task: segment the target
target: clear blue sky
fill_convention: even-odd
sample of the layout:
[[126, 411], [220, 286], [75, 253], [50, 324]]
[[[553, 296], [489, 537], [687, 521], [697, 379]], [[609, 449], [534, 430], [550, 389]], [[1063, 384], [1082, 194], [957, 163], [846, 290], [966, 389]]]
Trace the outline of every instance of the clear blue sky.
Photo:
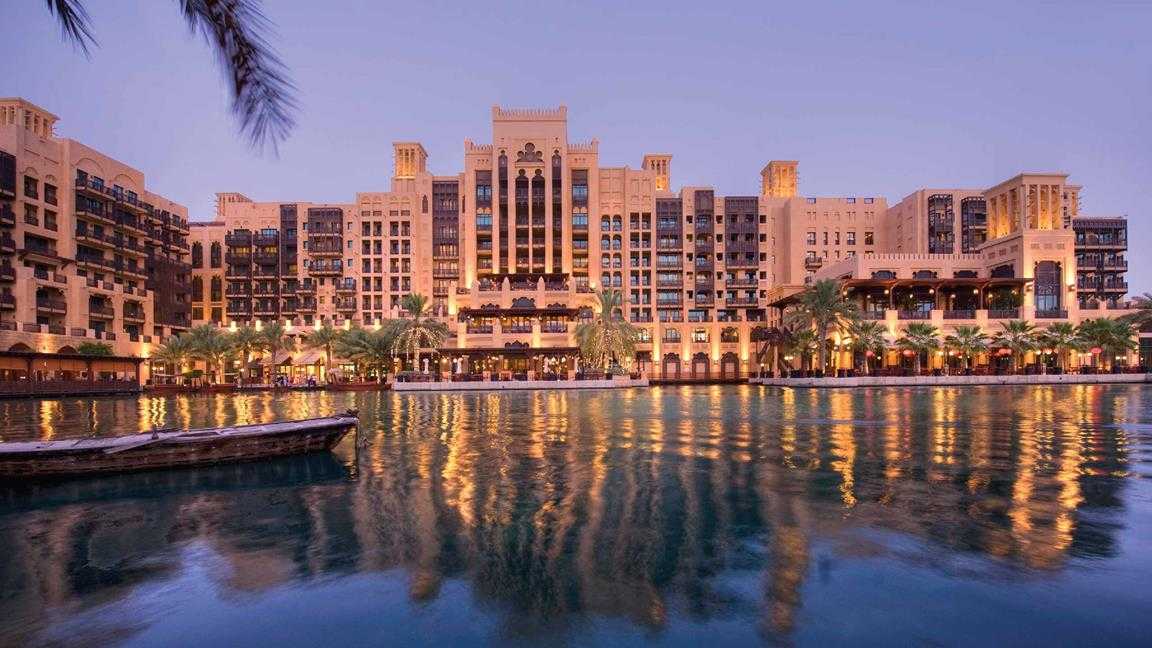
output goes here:
[[1085, 187], [1082, 206], [1087, 214], [1130, 215], [1133, 290], [1152, 289], [1152, 265], [1139, 254], [1152, 237], [1144, 219], [1152, 182], [1152, 2], [1012, 2], [723, 3], [561, 2], [487, 3], [269, 0], [265, 10], [277, 25], [278, 47], [300, 89], [300, 124], [278, 158], [258, 157], [237, 137], [221, 78], [205, 43], [189, 35], [173, 2], [160, 0], [88, 0], [100, 46], [89, 60], [64, 43], [41, 0], [3, 0], [4, 38], [0, 39], [0, 96], [21, 95], [60, 115], [59, 134], [84, 141], [145, 171], [152, 188], [187, 205], [194, 220], [211, 218], [215, 191], [239, 191], [259, 200], [350, 201], [355, 191], [387, 190], [393, 140], [416, 139], [425, 144], [434, 173], [453, 173], [462, 166], [462, 139], [489, 140], [489, 107], [568, 105], [571, 138], [599, 138], [602, 164], [638, 166], [643, 152], [673, 153], [673, 184], [709, 184], [726, 193], [754, 194], [763, 162], [773, 158], [801, 160], [801, 192], [811, 195], [881, 195], [895, 201], [921, 186], [987, 187], [1022, 170], [1064, 170]]

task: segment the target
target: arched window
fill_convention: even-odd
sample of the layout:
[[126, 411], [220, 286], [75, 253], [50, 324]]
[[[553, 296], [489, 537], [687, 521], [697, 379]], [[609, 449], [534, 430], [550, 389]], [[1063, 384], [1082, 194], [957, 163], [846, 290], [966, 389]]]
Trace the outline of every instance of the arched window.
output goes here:
[[192, 279], [192, 297], [193, 301], [203, 301], [203, 290], [204, 292], [203, 280], [201, 277], [197, 276]]
[[211, 285], [211, 301], [217, 302], [222, 300], [222, 280], [218, 277], [212, 277], [210, 287]]
[[210, 249], [210, 268], [218, 268], [222, 267], [222, 248], [220, 242], [212, 242]]
[[422, 213], [427, 214], [428, 212], [429, 201], [427, 195], [422, 196]]
[[191, 264], [193, 268], [203, 268], [203, 245], [199, 241], [192, 244], [191, 253]]

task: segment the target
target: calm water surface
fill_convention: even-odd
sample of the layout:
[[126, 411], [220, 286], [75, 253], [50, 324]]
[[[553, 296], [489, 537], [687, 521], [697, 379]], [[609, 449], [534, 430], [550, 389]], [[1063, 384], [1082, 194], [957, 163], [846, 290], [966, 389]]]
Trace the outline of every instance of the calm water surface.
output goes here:
[[559, 645], [699, 644], [1068, 645], [1146, 645], [1152, 626], [1152, 391], [1139, 385], [796, 391], [744, 386], [468, 395], [320, 394], [0, 402], [0, 434], [5, 440], [120, 434], [160, 425], [200, 426], [318, 415], [357, 406], [362, 414], [362, 437], [345, 441], [334, 454], [253, 464], [72, 481], [34, 487], [0, 487], [0, 645], [141, 646], [492, 644]]

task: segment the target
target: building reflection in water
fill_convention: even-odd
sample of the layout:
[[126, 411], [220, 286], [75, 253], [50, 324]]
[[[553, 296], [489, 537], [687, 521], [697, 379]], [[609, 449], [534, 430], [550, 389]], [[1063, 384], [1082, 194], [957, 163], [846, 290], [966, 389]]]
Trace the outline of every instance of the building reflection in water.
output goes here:
[[[1124, 425], [1146, 413], [1140, 388], [1054, 387], [1031, 388], [787, 391], [745, 387], [670, 387], [612, 392], [489, 394], [303, 394], [0, 403], [5, 438], [55, 438], [124, 432], [165, 425], [196, 426], [311, 416], [356, 406], [363, 419], [361, 442], [348, 441], [333, 456], [0, 489], [0, 616], [11, 621], [0, 640], [30, 638], [62, 610], [90, 609], [119, 600], [141, 584], [162, 581], [183, 569], [180, 548], [203, 543], [225, 563], [219, 586], [254, 593], [324, 577], [401, 570], [411, 601], [435, 601], [449, 579], [465, 581], [478, 601], [499, 608], [507, 637], [535, 638], [588, 617], [618, 619], [659, 633], [673, 618], [697, 621], [745, 616], [767, 636], [786, 636], [796, 629], [817, 542], [838, 546], [831, 560], [851, 560], [869, 550], [888, 560], [903, 560], [901, 553], [856, 540], [863, 531], [893, 534], [922, 544], [928, 554], [980, 556], [1043, 575], [1060, 571], [1073, 557], [1105, 558], [1115, 552], [1115, 522], [1129, 465], [1129, 440]], [[752, 600], [729, 580], [744, 576], [757, 583]]]

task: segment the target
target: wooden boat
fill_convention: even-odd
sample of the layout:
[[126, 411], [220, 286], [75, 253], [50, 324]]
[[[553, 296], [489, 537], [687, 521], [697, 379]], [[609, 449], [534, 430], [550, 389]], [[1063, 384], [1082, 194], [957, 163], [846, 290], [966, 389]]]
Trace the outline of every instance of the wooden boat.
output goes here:
[[91, 474], [215, 464], [330, 450], [359, 423], [355, 409], [339, 415], [295, 421], [187, 430], [164, 429], [128, 436], [71, 440], [0, 443], [0, 479], [18, 479], [50, 476]]

